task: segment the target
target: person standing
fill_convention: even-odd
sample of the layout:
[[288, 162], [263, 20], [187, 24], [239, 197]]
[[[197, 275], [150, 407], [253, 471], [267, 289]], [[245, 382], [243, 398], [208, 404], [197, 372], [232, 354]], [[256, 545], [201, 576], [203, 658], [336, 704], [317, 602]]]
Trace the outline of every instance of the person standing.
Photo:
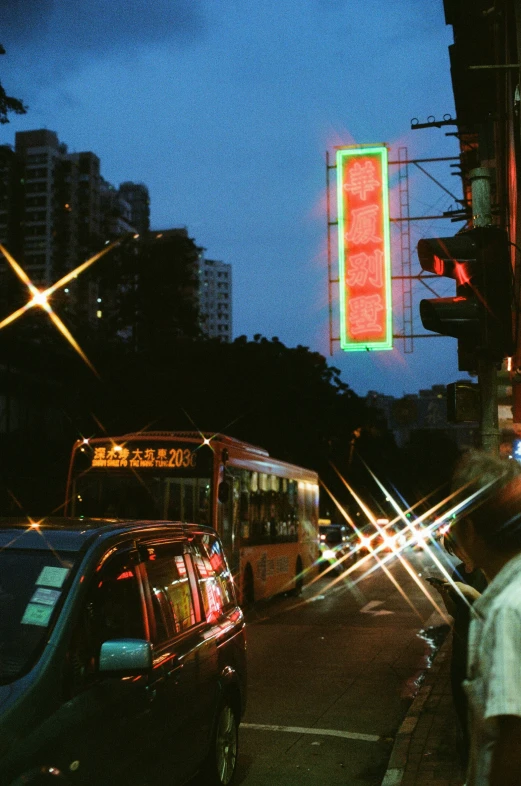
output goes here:
[[[459, 722], [459, 734], [458, 747], [462, 768], [466, 769], [468, 765], [470, 743], [468, 731], [468, 704], [463, 684], [467, 673], [468, 634], [470, 622], [471, 607], [487, 586], [487, 581], [482, 571], [475, 567], [469, 557], [457, 547], [450, 535], [446, 534], [443, 541], [444, 549], [461, 560], [453, 570], [450, 581], [436, 587], [441, 595], [448, 613], [453, 617], [450, 678], [453, 703]], [[453, 591], [456, 586], [459, 592]]]
[[482, 570], [489, 585], [472, 606], [469, 633], [467, 675], [464, 685], [469, 706], [470, 755], [466, 786], [520, 786], [521, 782], [521, 467], [515, 462], [497, 458], [479, 451], [472, 451], [464, 455], [454, 473], [452, 485], [463, 490], [468, 502], [467, 509], [451, 527], [451, 535], [461, 554], [467, 555], [474, 565]]

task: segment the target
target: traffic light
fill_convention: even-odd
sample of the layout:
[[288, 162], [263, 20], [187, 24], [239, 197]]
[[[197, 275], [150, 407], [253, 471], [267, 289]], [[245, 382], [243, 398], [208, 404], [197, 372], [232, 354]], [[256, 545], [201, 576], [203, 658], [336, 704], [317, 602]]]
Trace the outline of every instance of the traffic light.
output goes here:
[[449, 383], [446, 387], [447, 417], [447, 421], [451, 423], [476, 422], [480, 421], [480, 393], [479, 386], [475, 383], [464, 381], [460, 381], [453, 383]]
[[459, 370], [476, 371], [479, 357], [500, 363], [504, 357], [513, 354], [512, 315], [513, 277], [510, 259], [508, 238], [505, 231], [496, 227], [476, 227], [449, 238], [436, 238], [420, 240], [417, 248], [421, 269], [456, 280], [456, 297], [428, 299], [420, 301], [420, 316], [425, 329], [458, 339]]

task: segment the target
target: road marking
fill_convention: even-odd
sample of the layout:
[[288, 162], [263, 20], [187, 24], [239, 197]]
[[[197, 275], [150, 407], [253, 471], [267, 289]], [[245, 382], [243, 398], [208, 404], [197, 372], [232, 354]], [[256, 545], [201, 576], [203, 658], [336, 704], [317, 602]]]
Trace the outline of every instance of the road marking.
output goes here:
[[279, 731], [292, 733], [325, 736], [330, 736], [370, 742], [377, 742], [381, 740], [380, 736], [371, 735], [331, 729], [309, 728], [288, 726], [248, 723], [241, 723], [239, 728], [245, 728], [257, 730], [274, 731]]
[[382, 605], [384, 601], [374, 600], [364, 605], [360, 610], [359, 608], [360, 613], [369, 614], [374, 616], [385, 615], [393, 614], [394, 612], [387, 610], [375, 610], [376, 607]]

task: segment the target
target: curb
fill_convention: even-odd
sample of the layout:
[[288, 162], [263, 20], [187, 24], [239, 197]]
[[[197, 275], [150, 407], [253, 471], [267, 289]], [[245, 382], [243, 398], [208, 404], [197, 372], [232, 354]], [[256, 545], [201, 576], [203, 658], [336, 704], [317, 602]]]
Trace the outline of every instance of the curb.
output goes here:
[[[436, 679], [442, 665], [450, 654], [451, 638], [449, 634], [444, 641], [435, 655], [432, 665], [428, 670], [425, 681], [411, 705], [397, 732], [386, 772], [381, 786], [400, 786], [405, 773], [410, 746], [414, 731], [425, 704], [431, 694]], [[425, 627], [429, 627], [431, 623], [439, 624], [439, 615], [433, 614]]]

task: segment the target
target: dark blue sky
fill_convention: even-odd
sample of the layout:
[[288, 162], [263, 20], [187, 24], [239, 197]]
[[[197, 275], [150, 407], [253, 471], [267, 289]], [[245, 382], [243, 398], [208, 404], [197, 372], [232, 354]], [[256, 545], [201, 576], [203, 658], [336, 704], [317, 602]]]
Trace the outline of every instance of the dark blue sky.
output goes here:
[[[442, 130], [410, 131], [410, 119], [454, 113], [447, 47], [452, 41], [452, 30], [444, 24], [443, 0], [119, 0], [0, 0], [1, 40], [8, 53], [1, 59], [1, 78], [8, 93], [23, 98], [30, 112], [2, 127], [1, 143], [14, 143], [14, 131], [45, 127], [55, 131], [71, 151], [92, 150], [100, 157], [103, 176], [116, 185], [125, 180], [143, 181], [150, 188], [152, 228], [185, 227], [210, 258], [232, 263], [234, 334], [277, 336], [288, 346], [301, 344], [329, 355], [328, 326], [325, 190], [325, 152], [340, 144], [386, 142], [394, 159], [399, 146], [407, 146], [411, 158], [457, 155], [457, 143]], [[397, 396], [458, 378], [455, 339], [415, 340], [414, 354], [403, 354], [401, 341], [391, 353], [343, 353], [337, 350], [329, 362], [342, 370], [342, 378], [361, 396], [371, 389]], [[429, 215], [455, 207], [452, 199], [417, 170], [410, 172], [411, 215]], [[416, 221], [411, 227], [413, 248], [420, 237], [455, 233], [461, 224]], [[448, 164], [433, 164], [430, 171], [459, 197], [461, 188]], [[401, 332], [401, 294], [397, 284], [395, 332]], [[419, 296], [430, 296], [426, 289], [415, 286], [414, 313], [418, 313]], [[397, 216], [396, 194], [391, 200], [391, 215]], [[451, 294], [443, 280], [437, 294]], [[424, 332], [417, 317], [414, 332]], [[399, 273], [399, 257], [395, 254], [395, 273]], [[414, 254], [414, 273], [420, 269]]]

